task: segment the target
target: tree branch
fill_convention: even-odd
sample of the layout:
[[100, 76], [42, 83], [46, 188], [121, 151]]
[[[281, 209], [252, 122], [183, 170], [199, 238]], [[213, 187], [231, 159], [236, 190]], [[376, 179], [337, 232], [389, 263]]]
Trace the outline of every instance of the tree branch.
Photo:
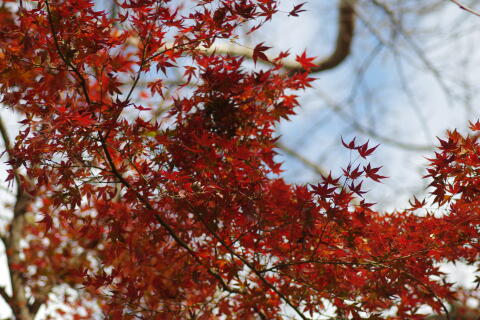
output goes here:
[[[338, 29], [335, 47], [333, 51], [329, 56], [315, 63], [319, 66], [310, 69], [310, 73], [316, 73], [335, 68], [343, 62], [350, 54], [354, 36], [356, 15], [355, 11], [355, 7], [358, 0], [339, 0], [338, 9]], [[230, 45], [215, 44], [210, 47], [206, 48], [198, 46], [195, 50], [209, 54], [225, 54], [244, 57], [249, 59], [253, 59], [253, 49], [239, 45], [234, 46]], [[283, 68], [291, 72], [303, 71], [301, 64], [292, 60], [288, 60], [282, 62]], [[165, 52], [174, 49], [173, 45], [166, 45], [161, 51], [150, 58], [147, 61]], [[140, 40], [136, 38], [129, 38], [130, 44], [137, 45]], [[269, 56], [269, 60], [272, 60]]]
[[[219, 274], [213, 270], [207, 265], [198, 257], [196, 253], [175, 231], [168, 223], [157, 214], [153, 215], [157, 221], [177, 243], [187, 251], [197, 263], [207, 269], [207, 272], [219, 281], [223, 289], [229, 292], [236, 293], [242, 293], [241, 291], [234, 289], [230, 288], [223, 278]], [[148, 199], [141, 195], [123, 176], [118, 170], [115, 165], [111, 156], [110, 152], [108, 150], [106, 142], [103, 136], [101, 138], [101, 145], [106, 157], [107, 163], [110, 168], [113, 175], [117, 177], [122, 184], [128, 189], [134, 193], [136, 197], [140, 202], [144, 204], [147, 209], [152, 211], [156, 211], [151, 204]]]
[[336, 260], [315, 260], [311, 260], [293, 261], [291, 262], [279, 263], [271, 267], [264, 269], [258, 272], [265, 273], [275, 271], [275, 270], [291, 266], [294, 266], [306, 264], [332, 265], [344, 265], [353, 267], [357, 266], [360, 268], [377, 267], [386, 268], [378, 263], [372, 262], [355, 262]]
[[34, 301], [33, 302], [28, 304], [28, 308], [33, 317], [34, 318], [43, 304], [47, 303], [49, 294], [52, 290], [54, 286], [54, 283], [50, 282], [43, 286], [41, 292], [37, 292], [33, 297], [34, 297]]
[[0, 287], [0, 295], [4, 300], [10, 307], [13, 311], [12, 303], [12, 299], [8, 294], [5, 289], [5, 287], [1, 286]]
[[349, 56], [354, 36], [355, 26], [355, 6], [358, 0], [340, 0], [338, 8], [339, 12], [338, 17], [338, 30], [336, 42], [336, 46], [332, 54], [318, 63], [318, 67], [310, 69], [312, 73], [320, 72], [334, 68], [340, 64]]
[[85, 79], [76, 66], [75, 67], [63, 53], [60, 47], [56, 29], [55, 29], [51, 14], [50, 6], [48, 0], [45, 0], [46, 7], [48, 16], [48, 20], [54, 41], [55, 46], [58, 53], [61, 59], [71, 70], [75, 74], [79, 81], [87, 102], [88, 104], [92, 104], [89, 96], [87, 83]]
[[[231, 254], [236, 257], [247, 267], [267, 286], [272, 290], [294, 310], [302, 319], [306, 320], [308, 319], [287, 297], [268, 281], [265, 278], [262, 273], [243, 257], [232, 250], [204, 220], [200, 218], [200, 220], [209, 231], [227, 250]], [[170, 225], [157, 214], [155, 218], [159, 223], [178, 244], [185, 249], [192, 256], [195, 261], [207, 269], [208, 273], [215, 277], [220, 283], [223, 289], [229, 292], [239, 293], [243, 293], [243, 292], [230, 288], [221, 276], [206, 265], [204, 263], [197, 255], [193, 249], [182, 239], [180, 237]], [[102, 146], [108, 165], [113, 173], [127, 189], [131, 190], [136, 196], [138, 200], [144, 204], [147, 209], [154, 211], [156, 211], [147, 199], [140, 194], [123, 176], [117, 169], [109, 152], [105, 141], [102, 136]], [[188, 202], [189, 207], [195, 212], [193, 206]]]
[[[10, 306], [15, 317], [19, 320], [31, 320], [33, 317], [28, 308], [28, 300], [26, 294], [25, 285], [21, 274], [17, 269], [22, 262], [20, 256], [21, 248], [20, 243], [23, 235], [25, 224], [25, 214], [32, 197], [28, 192], [24, 192], [22, 185], [22, 181], [16, 169], [14, 168], [17, 189], [16, 200], [13, 211], [13, 219], [12, 219], [8, 237], [1, 237], [5, 246], [7, 255], [7, 261], [10, 274], [10, 278], [13, 294], [10, 298], [6, 293], [3, 288], [0, 288], [0, 294]], [[5, 148], [10, 160], [12, 158], [12, 149], [7, 130], [1, 118], [0, 119], [0, 134], [4, 142]]]
[[[339, 0], [338, 9], [338, 28], [336, 42], [334, 51], [327, 57], [315, 63], [319, 66], [310, 69], [310, 73], [316, 73], [335, 68], [343, 62], [350, 55], [355, 29], [355, 7], [358, 0]], [[216, 45], [216, 46], [207, 50], [211, 52], [223, 53], [243, 56], [252, 59], [253, 57], [253, 50], [245, 47], [227, 47], [227, 48]], [[284, 68], [292, 72], [304, 71], [302, 67], [297, 61], [286, 61], [282, 63]]]
[[7, 259], [13, 296], [12, 296], [10, 305], [17, 320], [30, 320], [34, 318], [28, 307], [28, 300], [24, 281], [22, 273], [18, 268], [23, 262], [20, 256], [22, 251], [21, 244], [26, 223], [25, 214], [31, 201], [31, 195], [25, 192], [17, 193], [17, 199], [13, 211], [14, 215], [11, 224], [9, 235], [6, 240], [7, 252]]
[[249, 269], [268, 287], [273, 291], [287, 304], [304, 320], [308, 320], [308, 318], [301, 312], [299, 308], [292, 303], [289, 298], [285, 295], [264, 277], [262, 271], [257, 269], [253, 264], [248, 261], [241, 255], [234, 251], [215, 231], [208, 222], [206, 222], [195, 208], [190, 202], [186, 201], [186, 202], [192, 211], [195, 215], [206, 228], [229, 253], [234, 257], [238, 259]]

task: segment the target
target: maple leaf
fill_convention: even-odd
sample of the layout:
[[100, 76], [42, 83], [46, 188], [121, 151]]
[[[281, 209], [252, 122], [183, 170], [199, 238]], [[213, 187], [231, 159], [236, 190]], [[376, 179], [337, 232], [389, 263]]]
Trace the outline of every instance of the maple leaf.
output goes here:
[[163, 97], [163, 92], [164, 84], [163, 80], [159, 80], [151, 82], [148, 83], [148, 88], [150, 88], [150, 90], [153, 96], [156, 93]]
[[315, 57], [307, 57], [306, 55], [306, 51], [302, 51], [304, 52], [299, 56], [297, 54], [296, 59], [296, 61], [301, 64], [302, 68], [308, 71], [313, 67], [316, 67], [319, 66], [312, 62], [315, 60]]
[[457, 146], [457, 142], [450, 138], [448, 140], [437, 137], [437, 139], [440, 143], [440, 146], [441, 150], [447, 151], [455, 149]]
[[221, 27], [222, 23], [223, 23], [228, 10], [228, 8], [226, 7], [219, 7], [215, 12], [213, 16], [213, 19], [217, 27]]
[[41, 220], [37, 222], [44, 224], [45, 226], [45, 234], [47, 234], [52, 227], [53, 225], [53, 220], [51, 216], [47, 214], [45, 214]]
[[425, 199], [421, 200], [423, 201], [419, 201], [416, 197], [417, 196], [413, 196], [413, 201], [411, 200], [409, 200], [409, 204], [411, 205], [411, 209], [414, 210], [419, 209], [424, 207], [426, 203]]
[[470, 121], [469, 124], [469, 126], [470, 130], [475, 131], [480, 131], [480, 120], [478, 120], [474, 123]]
[[307, 3], [305, 2], [299, 4], [294, 6], [292, 10], [289, 12], [288, 16], [291, 16], [298, 17], [298, 14], [302, 12], [305, 12], [306, 10], [301, 8]]
[[339, 183], [340, 179], [340, 177], [338, 178], [333, 178], [332, 175], [331, 170], [326, 178], [322, 173], [321, 177], [325, 184], [336, 185]]
[[375, 205], [377, 203], [369, 203], [365, 202], [365, 199], [362, 199], [360, 202], [360, 207], [365, 208], [369, 208]]
[[351, 168], [350, 164], [346, 169], [342, 169], [344, 173], [344, 176], [353, 180], [354, 180], [360, 177], [363, 173], [362, 169], [361, 171], [360, 168], [360, 164], [358, 164], [356, 168], [352, 171], [351, 172]]
[[269, 60], [265, 53], [263, 52], [265, 51], [271, 48], [271, 47], [266, 46], [262, 45], [265, 43], [261, 42], [255, 47], [253, 51], [252, 58], [255, 64], [259, 58], [263, 60], [268, 62]]
[[[253, 25], [252, 31], [263, 26], [277, 11], [278, 0], [199, 0], [193, 8], [184, 8], [180, 1], [122, 1], [117, 20], [104, 11], [97, 11], [90, 0], [45, 1], [34, 10], [5, 5], [0, 16], [2, 26], [0, 87], [4, 104], [18, 107], [22, 126], [11, 148], [4, 134], [7, 181], [18, 186], [7, 242], [12, 250], [7, 250], [11, 275], [22, 278], [20, 290], [28, 295], [21, 302], [17, 291], [7, 298], [15, 318], [21, 318], [17, 308], [34, 318], [29, 301], [45, 301], [56, 292], [44, 293], [44, 276], [54, 285], [86, 288], [73, 303], [66, 299], [54, 318], [92, 319], [96, 316], [84, 306], [99, 301], [95, 308], [108, 318], [121, 320], [129, 317], [167, 319], [211, 318], [211, 310], [203, 307], [214, 304], [216, 318], [281, 318], [282, 307], [288, 305], [302, 319], [306, 310], [313, 316], [325, 311], [324, 297], [347, 317], [359, 318], [368, 312], [397, 309], [396, 319], [421, 318], [411, 312], [426, 304], [438, 309], [440, 299], [451, 299], [451, 287], [438, 280], [436, 265], [440, 260], [478, 262], [480, 176], [478, 134], [465, 137], [455, 130], [443, 137], [427, 168], [433, 200], [444, 210], [417, 216], [413, 211], [426, 204], [413, 196], [411, 208], [387, 215], [372, 209], [373, 204], [364, 201], [363, 176], [379, 183], [384, 178], [376, 167], [350, 162], [339, 177], [322, 175], [318, 184], [304, 185], [290, 184], [278, 176], [281, 164], [276, 158], [276, 121], [294, 114], [300, 102], [298, 91], [310, 87], [313, 80], [306, 71], [286, 76], [278, 62], [289, 54], [283, 51], [273, 62], [279, 64], [255, 73], [242, 57], [206, 53], [198, 48], [210, 48], [217, 39], [234, 40], [242, 25]], [[342, 145], [365, 159], [379, 147], [341, 139]], [[158, 104], [152, 96], [166, 90], [159, 110], [168, 109], [168, 114], [144, 115], [145, 106]], [[252, 61], [269, 61], [263, 41], [253, 49]], [[295, 58], [305, 71], [315, 67], [314, 59], [304, 52]], [[181, 59], [182, 76], [165, 72]], [[303, 2], [288, 12], [291, 17], [305, 11]], [[28, 217], [33, 211], [43, 218], [38, 224]], [[151, 96], [138, 87], [147, 81]], [[479, 121], [469, 124], [472, 131], [480, 130]], [[429, 291], [411, 277], [427, 281]], [[190, 83], [191, 79], [201, 75], [201, 81]], [[155, 68], [161, 79], [151, 77]], [[98, 295], [106, 288], [112, 295]], [[219, 290], [232, 293], [218, 297]], [[123, 112], [130, 106], [136, 112]]]
[[278, 55], [273, 61], [275, 62], [279, 62], [286, 58], [290, 55], [290, 54], [288, 50], [286, 51], [281, 51]]
[[122, 84], [121, 82], [117, 80], [117, 77], [111, 76], [108, 82], [107, 89], [109, 94], [115, 94], [113, 93], [121, 94], [122, 92], [119, 88]]
[[165, 57], [161, 57], [163, 58], [157, 58], [156, 61], [156, 67], [157, 73], [160, 69], [162, 72], [162, 73], [166, 75], [166, 72], [167, 68], [174, 67], [176, 67], [176, 65], [171, 62], [167, 61], [167, 58]]
[[323, 198], [327, 198], [332, 196], [333, 192], [338, 188], [336, 186], [332, 187], [328, 187], [328, 184], [326, 183], [321, 183], [323, 184], [311, 185], [313, 192]]
[[355, 140], [356, 140], [355, 136], [348, 144], [343, 140], [343, 137], [341, 137], [341, 141], [343, 146], [346, 148], [353, 150], [357, 148], [356, 144], [355, 146]]
[[362, 188], [363, 181], [361, 181], [357, 184], [353, 183], [355, 182], [353, 180], [348, 186], [350, 190], [359, 196], [361, 196], [367, 192], [365, 191], [363, 191]]
[[272, 16], [278, 11], [277, 8], [278, 5], [277, 2], [273, 1], [266, 1], [262, 0], [261, 3], [258, 4], [259, 7], [263, 12], [258, 15], [261, 16], [265, 17], [265, 21], [267, 21], [271, 20]]
[[236, 1], [234, 6], [235, 10], [242, 18], [246, 19], [250, 19], [254, 17], [255, 7], [253, 4], [250, 4], [244, 1]]
[[84, 127], [87, 127], [95, 123], [95, 120], [94, 120], [87, 114], [83, 115], [82, 115], [75, 118], [75, 122], [76, 122], [80, 125]]
[[378, 148], [379, 144], [369, 149], [368, 146], [369, 140], [368, 142], [368, 139], [366, 143], [362, 145], [357, 147], [357, 151], [358, 151], [361, 157], [365, 159], [370, 155]]
[[373, 180], [373, 181], [380, 182], [381, 178], [382, 179], [388, 178], [386, 176], [382, 176], [376, 173], [383, 167], [372, 168], [370, 164], [367, 164], [367, 166], [364, 166], [363, 169], [365, 173], [365, 176]]
[[188, 77], [187, 78], [187, 83], [189, 83], [190, 82], [192, 77], [195, 76], [196, 78], [196, 74], [197, 68], [195, 67], [189, 66], [185, 66], [184, 76]]

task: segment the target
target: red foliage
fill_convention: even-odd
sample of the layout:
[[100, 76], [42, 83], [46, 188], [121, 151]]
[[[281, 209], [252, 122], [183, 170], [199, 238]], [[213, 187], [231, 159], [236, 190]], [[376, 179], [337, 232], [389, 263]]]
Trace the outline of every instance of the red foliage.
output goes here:
[[[451, 285], [443, 281], [437, 263], [447, 260], [475, 264], [479, 255], [480, 189], [480, 149], [476, 134], [465, 137], [454, 131], [441, 144], [428, 169], [435, 202], [445, 214], [440, 215], [415, 198], [411, 209], [387, 214], [376, 212], [363, 199], [362, 180], [381, 181], [380, 168], [352, 163], [344, 171], [344, 177], [325, 177], [315, 186], [289, 185], [280, 176], [280, 164], [275, 161], [274, 123], [293, 114], [298, 104], [295, 92], [311, 85], [307, 73], [284, 73], [279, 66], [257, 71], [247, 71], [242, 58], [207, 53], [198, 47], [208, 48], [218, 39], [230, 39], [245, 21], [255, 22], [255, 30], [277, 12], [275, 0], [246, 0], [198, 1], [196, 8], [176, 7], [172, 1], [122, 1], [118, 18], [110, 18], [108, 13], [95, 10], [90, 0], [39, 1], [16, 11], [7, 6], [1, 7], [0, 60], [0, 90], [4, 103], [25, 115], [11, 158], [10, 181], [21, 171], [21, 188], [33, 198], [29, 211], [42, 215], [41, 223], [29, 226], [23, 266], [27, 284], [34, 296], [46, 278], [81, 289], [112, 319], [216, 319], [222, 316], [232, 319], [282, 319], [282, 305], [290, 308], [290, 313], [306, 320], [325, 310], [327, 300], [336, 307], [337, 317], [386, 318], [381, 312], [397, 306], [393, 319], [419, 319], [418, 308], [425, 304], [440, 312], [443, 300], [455, 297]], [[175, 97], [163, 118], [149, 120], [144, 98], [149, 95], [136, 89], [142, 77], [153, 95], [167, 96], [168, 82], [174, 80]], [[355, 140], [342, 144], [366, 159], [377, 147], [355, 144]], [[253, 51], [253, 59], [269, 60], [263, 52], [269, 48], [260, 42]], [[304, 53], [296, 58], [306, 69], [315, 65]], [[167, 76], [172, 68], [183, 68], [180, 79]], [[289, 14], [293, 16], [302, 11], [299, 3]], [[154, 112], [162, 108], [153, 105]]]

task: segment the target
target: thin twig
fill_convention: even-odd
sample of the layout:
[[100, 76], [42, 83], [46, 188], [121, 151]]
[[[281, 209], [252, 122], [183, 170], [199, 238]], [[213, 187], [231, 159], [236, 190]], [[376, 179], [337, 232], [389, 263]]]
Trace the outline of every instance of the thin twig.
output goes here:
[[449, 0], [452, 2], [456, 4], [459, 8], [468, 12], [475, 15], [480, 17], [480, 13], [467, 6], [456, 0]]
[[[379, 7], [388, 17], [394, 29], [403, 37], [413, 50], [417, 57], [430, 72], [437, 83], [444, 93], [446, 98], [451, 105], [452, 103], [452, 98], [453, 96], [448, 86], [445, 82], [443, 78], [439, 69], [430, 61], [425, 53], [420, 46], [416, 43], [405, 29], [389, 7], [382, 3], [377, 0], [371, 0], [375, 6]], [[365, 25], [369, 24], [364, 16], [362, 19]], [[400, 52], [397, 50], [391, 50], [394, 52]], [[357, 13], [361, 18], [361, 15], [358, 11]]]
[[385, 268], [378, 263], [372, 262], [355, 262], [336, 260], [316, 260], [312, 260], [292, 261], [293, 262], [280, 263], [268, 268], [261, 270], [260, 272], [264, 273], [290, 266], [293, 266], [305, 264], [311, 264], [332, 265], [340, 265], [355, 266], [359, 266], [363, 268], [368, 267], [380, 267]]
[[287, 296], [286, 296], [264, 277], [261, 271], [257, 269], [248, 261], [242, 256], [234, 251], [213, 229], [210, 224], [203, 219], [201, 214], [199, 214], [193, 205], [186, 201], [186, 202], [192, 211], [197, 217], [200, 221], [207, 229], [233, 257], [235, 257], [238, 259], [248, 268], [268, 287], [273, 291], [286, 303], [304, 320], [309, 320], [290, 300]]
[[48, 19], [54, 42], [57, 52], [62, 60], [67, 66], [71, 68], [71, 70], [77, 77], [80, 83], [80, 85], [84, 93], [85, 98], [88, 104], [91, 104], [91, 102], [88, 91], [87, 84], [85, 79], [78, 69], [66, 58], [61, 49], [59, 44], [59, 40], [57, 36], [57, 32], [54, 25], [51, 14], [50, 6], [48, 0], [45, 0], [46, 8], [47, 9]]

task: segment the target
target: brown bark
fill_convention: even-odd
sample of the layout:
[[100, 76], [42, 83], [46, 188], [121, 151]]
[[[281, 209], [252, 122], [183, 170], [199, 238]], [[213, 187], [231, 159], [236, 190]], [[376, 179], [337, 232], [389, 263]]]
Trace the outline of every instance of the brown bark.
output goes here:
[[[335, 68], [343, 62], [350, 55], [355, 29], [355, 6], [358, 0], [340, 0], [338, 8], [339, 12], [338, 15], [338, 29], [335, 49], [334, 50], [331, 55], [318, 62], [317, 61], [318, 67], [312, 68], [310, 73], [316, 73]], [[301, 68], [297, 68], [293, 70], [301, 70]]]
[[32, 320], [33, 316], [29, 310], [28, 299], [26, 293], [24, 281], [21, 273], [18, 269], [22, 262], [20, 258], [21, 248], [20, 243], [22, 238], [25, 225], [25, 214], [30, 201], [30, 197], [22, 192], [17, 195], [17, 200], [14, 209], [14, 216], [11, 225], [9, 237], [7, 241], [8, 245], [7, 251], [8, 265], [10, 273], [12, 292], [13, 293], [10, 302], [10, 306], [14, 315], [17, 320]]
[[[13, 217], [11, 222], [9, 231], [7, 236], [2, 238], [6, 251], [12, 291], [12, 295], [10, 297], [3, 288], [0, 288], [0, 295], [11, 308], [14, 318], [18, 320], [33, 320], [35, 316], [36, 312], [31, 312], [31, 307], [28, 302], [24, 278], [19, 268], [23, 262], [20, 257], [21, 251], [21, 241], [23, 237], [26, 223], [26, 219], [25, 215], [32, 198], [30, 194], [24, 191], [22, 184], [22, 180], [18, 171], [15, 171], [15, 178], [17, 186], [16, 202], [13, 211]], [[0, 133], [2, 137], [7, 155], [12, 158], [11, 146], [7, 130], [0, 118]]]

